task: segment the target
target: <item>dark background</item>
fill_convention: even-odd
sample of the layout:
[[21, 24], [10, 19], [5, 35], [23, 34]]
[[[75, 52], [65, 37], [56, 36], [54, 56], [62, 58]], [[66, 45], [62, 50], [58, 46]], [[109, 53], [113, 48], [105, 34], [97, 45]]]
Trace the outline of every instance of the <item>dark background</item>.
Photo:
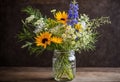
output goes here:
[[[28, 49], [21, 49], [22, 42], [18, 42], [18, 39], [14, 37], [18, 34], [22, 27], [21, 19], [25, 18], [26, 16], [26, 14], [22, 12], [21, 13], [21, 9], [29, 5], [34, 6], [32, 7], [40, 9], [41, 13], [48, 16], [48, 17], [52, 17], [52, 15], [50, 12], [50, 10], [55, 8], [58, 10], [67, 10], [69, 6], [70, 0], [0, 0], [0, 66], [51, 66], [52, 62], [52, 51], [47, 51], [42, 54], [44, 55], [36, 56], [35, 54], [31, 55], [28, 54], [30, 53], [26, 50]], [[96, 45], [96, 50], [87, 52], [84, 52], [84, 51], [80, 54], [76, 52], [77, 66], [90, 67], [94, 66], [110, 67], [120, 67], [120, 0], [78, 0], [79, 4], [79, 13], [85, 13], [89, 15], [91, 17], [89, 18], [94, 18], [102, 16], [110, 16], [110, 18], [112, 22], [112, 24], [108, 25], [104, 25], [97, 29], [99, 32], [100, 36], [98, 39], [98, 40], [95, 45]]]

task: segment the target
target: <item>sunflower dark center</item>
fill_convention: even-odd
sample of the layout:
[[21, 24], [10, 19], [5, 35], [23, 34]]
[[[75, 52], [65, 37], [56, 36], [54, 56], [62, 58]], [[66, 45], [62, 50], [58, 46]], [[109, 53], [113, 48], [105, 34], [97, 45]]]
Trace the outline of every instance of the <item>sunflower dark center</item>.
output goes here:
[[42, 43], [44, 43], [48, 41], [47, 37], [46, 39], [45, 37], [42, 41]]
[[65, 18], [61, 18], [61, 20], [65, 21]]

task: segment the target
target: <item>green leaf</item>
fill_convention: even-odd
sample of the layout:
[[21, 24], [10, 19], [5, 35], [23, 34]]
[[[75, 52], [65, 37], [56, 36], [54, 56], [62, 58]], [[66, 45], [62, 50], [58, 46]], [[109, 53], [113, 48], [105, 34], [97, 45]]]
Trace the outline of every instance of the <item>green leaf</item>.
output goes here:
[[24, 12], [25, 12], [30, 15], [34, 15], [35, 17], [39, 19], [40, 17], [41, 19], [42, 15], [38, 9], [33, 8], [30, 6], [27, 7], [21, 10]]
[[23, 44], [21, 48], [24, 48], [32, 45], [32, 43], [30, 42], [26, 42], [26, 44], [24, 46]]

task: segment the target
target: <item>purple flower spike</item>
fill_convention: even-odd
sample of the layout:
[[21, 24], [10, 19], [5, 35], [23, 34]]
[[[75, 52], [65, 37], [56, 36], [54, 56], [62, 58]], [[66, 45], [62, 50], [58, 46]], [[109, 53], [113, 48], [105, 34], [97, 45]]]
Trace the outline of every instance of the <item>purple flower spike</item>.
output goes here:
[[70, 7], [68, 11], [68, 16], [69, 20], [68, 24], [72, 26], [73, 26], [73, 25], [78, 23], [78, 19], [77, 21], [79, 14], [78, 16], [78, 12], [79, 8], [78, 5], [75, 0], [74, 0], [70, 3]]

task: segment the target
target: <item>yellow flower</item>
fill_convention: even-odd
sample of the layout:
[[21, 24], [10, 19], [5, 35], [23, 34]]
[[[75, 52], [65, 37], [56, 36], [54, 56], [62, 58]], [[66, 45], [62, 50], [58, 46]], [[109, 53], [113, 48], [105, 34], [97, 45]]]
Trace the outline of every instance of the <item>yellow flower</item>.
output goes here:
[[58, 37], [57, 37], [52, 37], [51, 40], [52, 42], [60, 44], [60, 42], [61, 44], [63, 39]]
[[79, 31], [82, 31], [82, 25], [80, 24], [75, 24], [75, 29]]
[[65, 11], [61, 12], [60, 11], [55, 14], [55, 18], [56, 18], [58, 22], [65, 24], [66, 24], [68, 19], [68, 15]]
[[39, 36], [35, 37], [36, 42], [35, 42], [37, 46], [44, 46], [42, 47], [46, 48], [46, 46], [51, 44], [51, 35], [53, 35], [48, 32], [43, 32], [45, 33], [41, 33]]

